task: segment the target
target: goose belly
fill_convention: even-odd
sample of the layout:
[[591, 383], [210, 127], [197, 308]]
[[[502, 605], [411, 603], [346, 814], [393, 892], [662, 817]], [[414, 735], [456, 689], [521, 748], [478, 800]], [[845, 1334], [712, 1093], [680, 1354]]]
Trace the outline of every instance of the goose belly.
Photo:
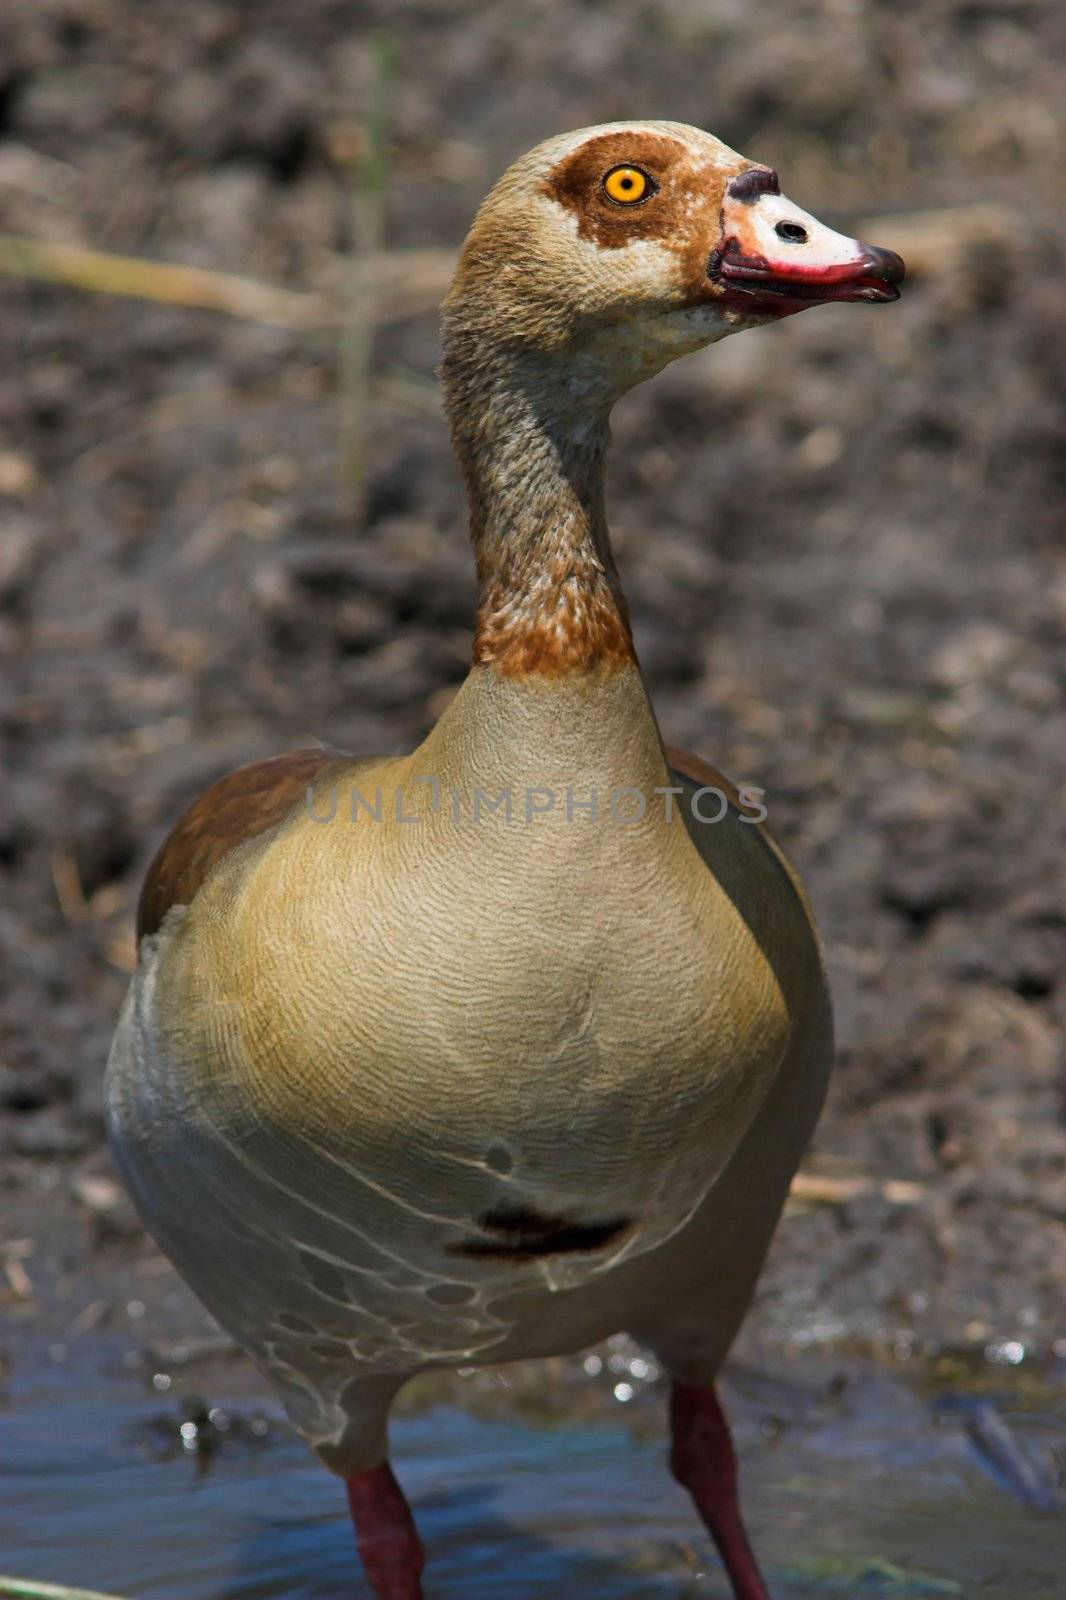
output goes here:
[[417, 1334], [419, 1358], [474, 1357], [500, 1330], [458, 1318], [468, 1288], [490, 1296], [501, 1283], [575, 1287], [658, 1245], [685, 1223], [727, 1162], [781, 1061], [788, 1037], [785, 1014], [772, 998], [711, 974], [702, 985], [689, 968], [675, 981], [660, 960], [653, 974], [628, 950], [616, 969], [601, 943], [594, 963], [546, 958], [524, 964], [524, 985], [503, 1004], [488, 970], [482, 987], [456, 981], [439, 958], [431, 982], [416, 982], [417, 960], [392, 972], [390, 985], [364, 967], [370, 1002], [339, 1004], [328, 959], [300, 986], [302, 1013], [275, 1015], [268, 1001], [283, 988], [261, 969], [252, 994], [204, 993], [210, 967], [201, 950], [172, 937], [134, 983], [111, 1063], [109, 1092], [115, 1148], [147, 1220], [217, 1314], [207, 1278], [226, 1286], [227, 1301], [262, 1310], [263, 1293], [254, 1280], [279, 1279], [278, 1248], [315, 1297], [338, 1271], [346, 1282], [341, 1304], [373, 1305], [401, 1297], [387, 1321], [389, 1337], [436, 1308], [448, 1331]]
[[[276, 1382], [297, 1425], [313, 1442], [335, 1435], [353, 1372], [393, 1372], [577, 1348], [623, 1325], [646, 1263], [691, 1221], [736, 1149], [789, 1057], [802, 1002], [741, 917], [708, 880], [698, 896], [664, 905], [661, 887], [635, 888], [629, 903], [654, 918], [652, 937], [634, 937], [632, 919], [591, 918], [565, 893], [519, 902], [504, 887], [489, 914], [465, 920], [455, 898], [387, 903], [367, 891], [356, 908], [303, 919], [300, 900], [259, 918], [220, 878], [188, 911], [174, 912], [132, 984], [108, 1069], [108, 1113], [114, 1152], [147, 1225], [200, 1297]], [[821, 979], [813, 938], [804, 924], [806, 985]]]

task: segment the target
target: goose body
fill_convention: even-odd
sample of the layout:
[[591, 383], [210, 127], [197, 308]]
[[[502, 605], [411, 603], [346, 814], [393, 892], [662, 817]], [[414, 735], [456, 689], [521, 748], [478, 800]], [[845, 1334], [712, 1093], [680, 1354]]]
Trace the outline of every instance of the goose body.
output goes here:
[[[345, 1479], [368, 1574], [379, 1600], [418, 1600], [422, 1553], [387, 1460], [386, 1418], [395, 1391], [419, 1369], [566, 1353], [626, 1328], [654, 1348], [674, 1378], [673, 1469], [692, 1489], [742, 1600], [766, 1595], [736, 1511], [731, 1451], [712, 1382], [747, 1308], [794, 1169], [822, 1104], [831, 1051], [830, 1010], [815, 932], [800, 884], [761, 821], [761, 806], [692, 756], [665, 752], [633, 649], [607, 536], [601, 486], [609, 407], [618, 394], [686, 350], [825, 298], [893, 298], [899, 260], [835, 236], [780, 197], [774, 177], [693, 128], [648, 123], [587, 130], [542, 145], [501, 180], [473, 226], [445, 312], [445, 386], [452, 429], [470, 495], [480, 594], [472, 672], [423, 744], [408, 757], [358, 762], [332, 751], [302, 751], [231, 774], [198, 800], [158, 853], [142, 894], [140, 956], [108, 1066], [108, 1110], [114, 1153], [148, 1226], [197, 1293], [265, 1371], [310, 1445]], [[810, 239], [809, 259], [774, 268], [764, 242], [782, 216]]]

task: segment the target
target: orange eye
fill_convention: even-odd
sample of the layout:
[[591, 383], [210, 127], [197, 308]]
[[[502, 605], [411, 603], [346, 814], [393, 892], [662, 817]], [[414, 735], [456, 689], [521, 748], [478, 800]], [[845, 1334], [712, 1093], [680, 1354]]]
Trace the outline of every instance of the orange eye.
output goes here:
[[635, 167], [623, 165], [612, 169], [603, 179], [603, 187], [606, 194], [612, 201], [621, 204], [632, 204], [647, 198], [651, 191], [651, 181], [646, 173]]

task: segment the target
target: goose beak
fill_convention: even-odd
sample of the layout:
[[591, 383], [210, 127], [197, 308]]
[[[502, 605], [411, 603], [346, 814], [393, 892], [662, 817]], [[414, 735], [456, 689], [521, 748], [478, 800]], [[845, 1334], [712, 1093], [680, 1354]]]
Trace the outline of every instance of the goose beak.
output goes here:
[[744, 256], [737, 240], [730, 240], [721, 254], [717, 267], [717, 279], [724, 287], [758, 299], [798, 301], [808, 305], [843, 301], [883, 303], [899, 299], [899, 286], [905, 279], [905, 266], [901, 257], [891, 250], [854, 242], [855, 254], [851, 259], [821, 264], [809, 264], [787, 259], [770, 260], [761, 255]]
[[883, 303], [896, 300], [906, 272], [902, 258], [891, 250], [867, 244], [834, 231], [792, 203], [778, 190], [776, 174], [766, 169], [750, 168], [736, 177], [728, 187], [722, 211], [722, 237], [708, 264], [708, 275], [721, 302], [731, 309], [757, 316], [783, 316], [810, 305], [844, 301]]

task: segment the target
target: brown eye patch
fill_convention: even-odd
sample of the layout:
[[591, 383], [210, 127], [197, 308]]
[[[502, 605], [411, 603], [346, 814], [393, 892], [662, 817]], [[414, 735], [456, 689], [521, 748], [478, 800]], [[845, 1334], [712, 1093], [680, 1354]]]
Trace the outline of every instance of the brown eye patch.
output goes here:
[[[717, 226], [725, 183], [750, 164], [738, 157], [735, 165], [717, 166], [680, 140], [664, 133], [636, 128], [590, 137], [559, 162], [543, 181], [544, 193], [575, 216], [579, 237], [606, 249], [622, 249], [637, 240], [659, 241], [680, 255], [693, 253], [692, 284], [703, 280], [703, 269]], [[649, 187], [637, 198], [630, 198], [633, 190], [620, 188], [626, 174], [645, 178]], [[616, 194], [607, 186], [616, 179], [619, 186]], [[654, 196], [654, 204], [642, 203]]]
[[[576, 216], [580, 236], [607, 248], [623, 247], [637, 237], [659, 237], [677, 225], [678, 197], [676, 174], [686, 165], [687, 153], [679, 142], [663, 135], [610, 133], [587, 140], [561, 162], [543, 181], [547, 194]], [[643, 193], [631, 199], [632, 190], [621, 190], [621, 179], [628, 173], [648, 184]], [[654, 208], [639, 202], [653, 194], [658, 195]], [[607, 185], [618, 179], [618, 192], [613, 194]]]

